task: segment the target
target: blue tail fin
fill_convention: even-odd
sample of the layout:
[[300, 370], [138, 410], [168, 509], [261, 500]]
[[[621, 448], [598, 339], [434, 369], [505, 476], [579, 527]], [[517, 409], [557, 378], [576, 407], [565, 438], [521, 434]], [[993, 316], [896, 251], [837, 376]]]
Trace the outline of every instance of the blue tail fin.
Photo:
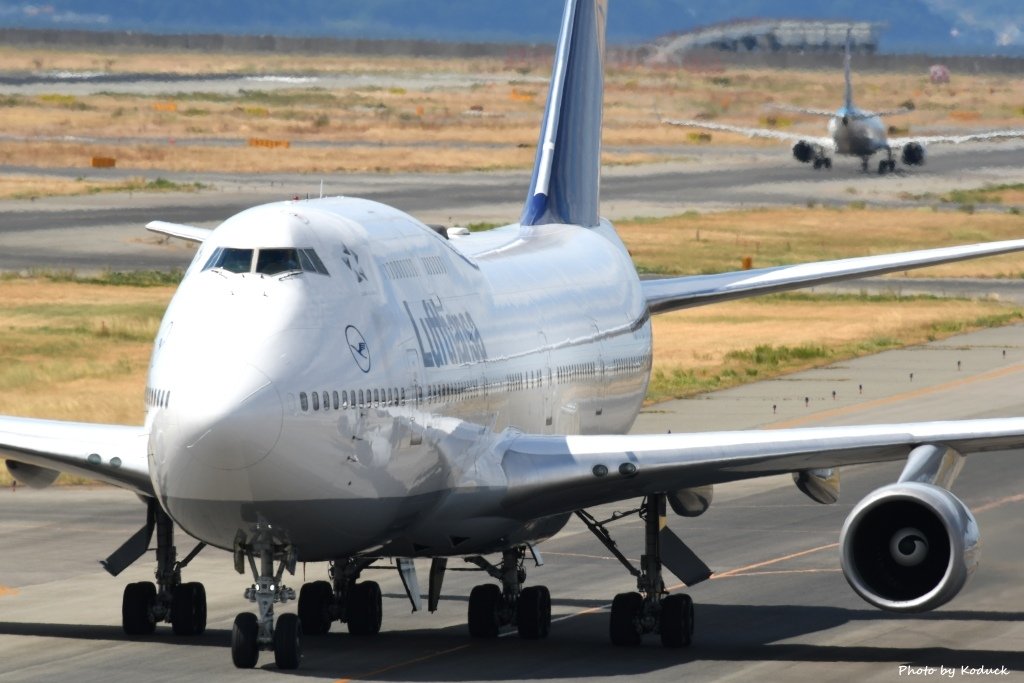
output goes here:
[[599, 225], [599, 198], [601, 131], [603, 100], [605, 33], [607, 0], [567, 0], [557, 47], [549, 92], [530, 188], [520, 221], [522, 225], [561, 223], [592, 227]]

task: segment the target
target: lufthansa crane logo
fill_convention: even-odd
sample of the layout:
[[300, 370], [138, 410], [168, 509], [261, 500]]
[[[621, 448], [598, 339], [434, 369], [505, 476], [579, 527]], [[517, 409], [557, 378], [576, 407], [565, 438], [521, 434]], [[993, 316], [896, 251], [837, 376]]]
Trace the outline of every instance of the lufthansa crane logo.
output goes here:
[[363, 336], [356, 327], [349, 325], [345, 331], [346, 340], [350, 351], [356, 363], [364, 373], [369, 372], [371, 365], [370, 354], [368, 346]]

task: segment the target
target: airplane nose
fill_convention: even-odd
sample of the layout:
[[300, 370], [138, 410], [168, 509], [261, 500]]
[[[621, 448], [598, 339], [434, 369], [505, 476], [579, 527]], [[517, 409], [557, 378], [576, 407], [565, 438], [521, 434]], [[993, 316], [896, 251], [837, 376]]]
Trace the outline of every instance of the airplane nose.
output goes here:
[[237, 470], [247, 468], [261, 461], [275, 446], [280, 436], [283, 418], [283, 403], [275, 386], [268, 376], [250, 364], [223, 359], [216, 363], [206, 363], [192, 370], [201, 376], [201, 381], [181, 382], [169, 407], [176, 418], [179, 446], [196, 464], [220, 470]]

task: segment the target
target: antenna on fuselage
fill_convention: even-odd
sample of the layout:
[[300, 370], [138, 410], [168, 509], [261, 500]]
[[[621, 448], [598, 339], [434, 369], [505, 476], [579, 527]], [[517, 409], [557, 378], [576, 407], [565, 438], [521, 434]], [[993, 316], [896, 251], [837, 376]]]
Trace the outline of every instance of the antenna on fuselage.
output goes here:
[[321, 200], [324, 196], [324, 182], [323, 178], [321, 178], [320, 183], [320, 188], [319, 197]]

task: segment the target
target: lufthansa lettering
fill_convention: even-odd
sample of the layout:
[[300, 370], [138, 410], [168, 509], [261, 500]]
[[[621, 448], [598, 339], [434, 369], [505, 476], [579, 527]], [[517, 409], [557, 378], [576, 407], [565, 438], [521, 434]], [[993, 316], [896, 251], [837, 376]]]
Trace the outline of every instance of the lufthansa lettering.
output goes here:
[[415, 332], [425, 367], [436, 367], [482, 361], [486, 360], [486, 350], [480, 333], [471, 315], [465, 311], [454, 313], [447, 312], [439, 301], [427, 299], [412, 305], [408, 302], [403, 302]]

